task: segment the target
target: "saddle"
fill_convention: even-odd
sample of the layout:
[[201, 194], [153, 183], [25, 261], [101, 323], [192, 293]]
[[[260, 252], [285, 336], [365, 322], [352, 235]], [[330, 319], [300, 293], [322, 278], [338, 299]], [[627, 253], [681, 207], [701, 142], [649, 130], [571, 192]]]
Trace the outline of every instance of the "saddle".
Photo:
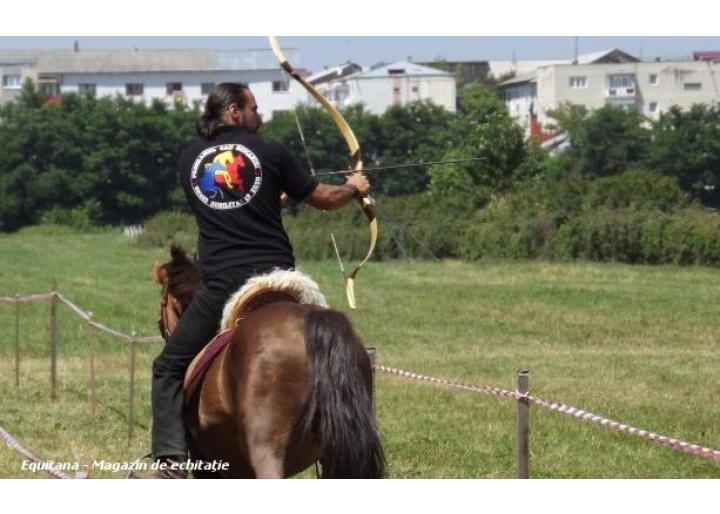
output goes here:
[[253, 277], [233, 295], [224, 306], [220, 331], [195, 357], [191, 362], [184, 377], [183, 390], [185, 399], [190, 398], [209, 366], [217, 355], [230, 343], [238, 325], [252, 312], [268, 304], [279, 302], [291, 302], [299, 304], [309, 304], [327, 307], [327, 303], [316, 282], [301, 271], [275, 270], [267, 274]]

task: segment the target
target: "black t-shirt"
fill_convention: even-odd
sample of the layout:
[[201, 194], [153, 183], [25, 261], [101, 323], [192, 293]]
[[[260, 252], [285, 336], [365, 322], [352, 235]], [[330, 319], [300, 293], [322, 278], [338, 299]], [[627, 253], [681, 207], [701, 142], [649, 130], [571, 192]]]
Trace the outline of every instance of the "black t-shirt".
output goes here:
[[207, 276], [229, 267], [264, 264], [292, 267], [294, 263], [292, 248], [282, 224], [280, 199], [282, 191], [299, 201], [314, 191], [318, 183], [315, 178], [298, 166], [290, 151], [280, 144], [267, 141], [238, 127], [223, 127], [213, 140], [199, 138], [184, 151], [178, 160], [178, 177], [199, 226], [198, 252], [202, 271]]

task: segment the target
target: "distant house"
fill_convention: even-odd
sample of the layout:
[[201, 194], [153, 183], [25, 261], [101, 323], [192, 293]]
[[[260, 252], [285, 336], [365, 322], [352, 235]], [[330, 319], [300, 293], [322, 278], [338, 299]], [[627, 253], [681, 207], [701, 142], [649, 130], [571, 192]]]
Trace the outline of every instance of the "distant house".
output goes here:
[[[268, 119], [273, 112], [292, 109], [299, 102], [305, 100], [305, 93], [301, 86], [288, 78], [280, 68], [270, 49], [261, 50], [74, 50], [0, 50], [0, 74], [3, 78], [0, 93], [0, 104], [10, 101], [19, 94], [24, 79], [28, 77], [35, 81], [46, 96], [53, 97], [63, 93], [90, 93], [99, 96], [119, 96], [149, 103], [155, 99], [170, 103], [181, 102], [190, 105], [196, 102], [203, 103], [216, 84], [223, 82], [245, 82], [249, 84], [257, 100], [260, 112]], [[297, 49], [285, 49], [290, 59], [295, 63], [298, 54]]]
[[390, 106], [403, 106], [413, 101], [428, 100], [452, 112], [456, 112], [456, 101], [455, 78], [451, 73], [405, 61], [395, 63], [378, 66], [366, 71], [358, 71], [347, 73], [354, 65], [350, 64], [328, 70], [336, 75], [328, 77], [327, 70], [310, 76], [308, 80], [314, 85], [337, 106], [343, 108], [362, 103], [369, 112], [382, 115]]
[[543, 140], [551, 136], [542, 129], [552, 122], [547, 113], [565, 103], [581, 105], [591, 110], [607, 105], [637, 110], [650, 118], [656, 118], [673, 104], [686, 109], [697, 103], [716, 105], [720, 99], [720, 77], [716, 78], [717, 65], [709, 61], [660, 61], [644, 62], [620, 50], [610, 50], [579, 57], [577, 63], [569, 62], [541, 66], [534, 71], [503, 82], [500, 86], [510, 113], [535, 138]]
[[714, 50], [710, 51], [699, 51], [693, 52], [693, 60], [699, 61], [703, 61], [720, 62], [720, 50]]
[[[497, 79], [511, 75], [515, 76], [531, 74], [541, 67], [564, 64], [572, 64], [574, 59], [532, 60], [521, 60], [513, 59], [511, 60], [494, 60], [488, 61], [489, 68], [493, 77]], [[619, 49], [612, 49], [579, 55], [577, 58], [577, 64], [620, 62], [630, 62], [638, 59], [637, 58]]]

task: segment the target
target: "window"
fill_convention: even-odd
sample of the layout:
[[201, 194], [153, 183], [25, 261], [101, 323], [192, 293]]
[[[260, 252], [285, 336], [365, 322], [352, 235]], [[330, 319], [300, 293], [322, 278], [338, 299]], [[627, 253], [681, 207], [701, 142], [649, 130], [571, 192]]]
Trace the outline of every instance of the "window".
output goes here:
[[126, 86], [126, 96], [142, 96], [144, 89], [144, 85], [141, 83], [127, 83]]
[[608, 76], [609, 88], [633, 88], [635, 84], [634, 76], [631, 74], [614, 74]]
[[21, 89], [21, 75], [17, 74], [12, 75], [3, 75], [2, 84], [3, 88], [8, 89]]
[[658, 75], [656, 74], [650, 74], [649, 77], [649, 84], [652, 85], [658, 85]]
[[399, 75], [406, 74], [406, 70], [404, 69], [388, 69], [388, 74], [393, 75]]
[[617, 108], [621, 108], [627, 111], [633, 111], [637, 109], [637, 103], [635, 97], [620, 97], [618, 98], [610, 98], [606, 100], [606, 104]]
[[289, 81], [273, 81], [272, 84], [272, 91], [275, 92], [287, 92], [289, 89]]
[[583, 76], [571, 76], [569, 80], [569, 84], [571, 88], [575, 89], [586, 88], [587, 86], [587, 77]]
[[418, 93], [419, 91], [419, 87], [417, 86], [412, 86], [412, 92], [414, 93]]
[[684, 83], [684, 90], [689, 91], [694, 91], [701, 90], [701, 83], [697, 82], [692, 82], [694, 83]]
[[657, 102], [650, 102], [648, 105], [648, 112], [652, 114], [654, 114], [658, 112], [658, 106]]
[[79, 84], [78, 85], [78, 92], [81, 94], [86, 94], [95, 95], [96, 93], [96, 84], [92, 83], [81, 83]]
[[182, 92], [182, 83], [180, 82], [170, 82], [166, 84], [166, 92], [168, 96], [173, 95], [176, 93]]
[[215, 83], [211, 82], [206, 82], [201, 84], [201, 94], [204, 95], [209, 95], [215, 92]]
[[57, 96], [60, 94], [59, 84], [56, 82], [39, 82], [38, 88], [42, 96], [46, 97], [50, 97]]

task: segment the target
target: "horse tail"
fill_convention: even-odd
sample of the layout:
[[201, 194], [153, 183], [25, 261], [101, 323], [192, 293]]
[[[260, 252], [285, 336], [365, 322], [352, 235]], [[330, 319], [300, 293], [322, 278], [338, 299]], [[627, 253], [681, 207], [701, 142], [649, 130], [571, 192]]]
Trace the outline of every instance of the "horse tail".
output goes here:
[[366, 351], [347, 317], [341, 312], [323, 309], [309, 311], [305, 318], [305, 336], [311, 373], [311, 392], [308, 408], [303, 422], [304, 430], [317, 434], [320, 440], [321, 452], [322, 478], [382, 478], [385, 473], [385, 459], [373, 412], [372, 397], [372, 367]]

